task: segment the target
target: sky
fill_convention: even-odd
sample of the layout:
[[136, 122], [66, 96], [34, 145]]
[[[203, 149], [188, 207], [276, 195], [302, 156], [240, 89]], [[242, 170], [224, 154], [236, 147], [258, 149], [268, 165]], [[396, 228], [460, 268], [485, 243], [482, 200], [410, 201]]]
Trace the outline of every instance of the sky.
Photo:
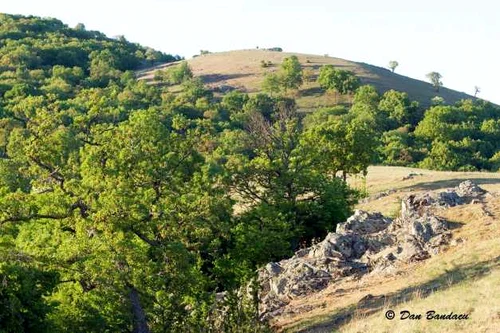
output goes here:
[[427, 80], [425, 75], [433, 71], [440, 72], [445, 87], [473, 94], [475, 85], [481, 88], [478, 97], [500, 104], [500, 92], [497, 81], [500, 71], [500, 1], [490, 0], [421, 0], [417, 1], [391, 0], [224, 0], [143, 0], [139, 1], [93, 0], [78, 1], [66, 0], [0, 0], [0, 12], [58, 18], [73, 28], [78, 23], [83, 23], [88, 30], [99, 30], [110, 37], [123, 35], [130, 41], [189, 58], [203, 50], [214, 52], [253, 48], [282, 47], [284, 51], [332, 56], [387, 67], [389, 60], [397, 60], [399, 65], [395, 72], [421, 80]]

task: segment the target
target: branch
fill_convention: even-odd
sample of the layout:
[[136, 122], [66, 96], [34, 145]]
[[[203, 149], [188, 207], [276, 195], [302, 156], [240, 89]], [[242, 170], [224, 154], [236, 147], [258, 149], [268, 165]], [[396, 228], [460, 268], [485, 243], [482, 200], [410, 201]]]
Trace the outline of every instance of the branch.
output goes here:
[[139, 231], [132, 228], [131, 227], [131, 231], [142, 240], [148, 244], [153, 247], [161, 247], [162, 245], [161, 243], [155, 240], [152, 240], [150, 239], [145, 235]]
[[31, 214], [27, 216], [19, 216], [11, 217], [1, 220], [0, 221], [0, 225], [3, 225], [4, 223], [13, 222], [24, 222], [29, 221], [32, 219], [52, 219], [57, 220], [64, 219], [69, 217], [69, 215], [55, 215], [35, 214]]
[[89, 215], [87, 212], [88, 208], [82, 200], [78, 199], [74, 204], [69, 207], [67, 214], [50, 215], [46, 214], [31, 214], [24, 216], [13, 216], [0, 220], [0, 225], [10, 222], [25, 222], [29, 221], [33, 219], [47, 219], [60, 220], [71, 217], [72, 213], [75, 209], [79, 208], [81, 217], [86, 219]]

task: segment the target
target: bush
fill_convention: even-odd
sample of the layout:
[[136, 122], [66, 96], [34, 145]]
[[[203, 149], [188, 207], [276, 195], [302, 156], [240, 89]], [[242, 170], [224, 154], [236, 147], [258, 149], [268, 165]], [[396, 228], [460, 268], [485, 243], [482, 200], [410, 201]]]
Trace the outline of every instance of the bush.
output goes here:
[[266, 49], [269, 51], [279, 52], [281, 52], [284, 50], [280, 47], [273, 47], [271, 48]]
[[270, 61], [261, 60], [260, 66], [262, 67], [260, 68], [265, 68], [270, 67], [274, 64]]
[[174, 67], [169, 68], [163, 71], [161, 70], [156, 71], [154, 75], [154, 79], [161, 82], [166, 83], [170, 85], [175, 85], [180, 84], [189, 80], [193, 78], [193, 74], [191, 69], [187, 62], [183, 61], [182, 63]]

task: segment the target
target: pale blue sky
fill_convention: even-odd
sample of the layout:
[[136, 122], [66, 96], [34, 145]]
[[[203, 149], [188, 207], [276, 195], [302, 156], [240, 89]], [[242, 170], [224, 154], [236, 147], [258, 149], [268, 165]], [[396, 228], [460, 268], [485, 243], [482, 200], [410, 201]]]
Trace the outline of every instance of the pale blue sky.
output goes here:
[[390, 60], [397, 60], [400, 64], [396, 72], [425, 81], [425, 74], [432, 71], [441, 72], [446, 87], [473, 94], [475, 85], [481, 87], [481, 92], [478, 96], [500, 104], [500, 90], [497, 82], [500, 71], [500, 2], [481, 0], [470, 1], [456, 0], [421, 0], [417, 1], [373, 0], [344, 1], [324, 0], [156, 0], [127, 1], [103, 0], [67, 1], [59, 0], [0, 0], [0, 12], [35, 15], [45, 17], [57, 17], [72, 27], [81, 21], [89, 30], [100, 30], [109, 36], [124, 35], [128, 40], [189, 58], [203, 49], [214, 52], [248, 48], [281, 46], [285, 51], [315, 54], [324, 54], [385, 67]]

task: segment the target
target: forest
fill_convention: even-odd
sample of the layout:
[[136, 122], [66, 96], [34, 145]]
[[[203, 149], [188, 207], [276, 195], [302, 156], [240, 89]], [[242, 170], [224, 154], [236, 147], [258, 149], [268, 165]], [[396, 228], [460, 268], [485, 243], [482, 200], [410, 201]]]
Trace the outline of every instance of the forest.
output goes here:
[[[72, 29], [58, 20], [0, 14], [0, 332], [264, 332], [270, 329], [258, 317], [258, 288], [253, 283], [256, 269], [269, 262], [279, 260], [325, 236], [350, 215], [357, 200], [367, 194], [348, 185], [346, 178], [365, 174], [369, 165], [378, 164], [415, 166], [438, 170], [472, 170], [497, 171], [500, 167], [500, 108], [482, 100], [465, 100], [452, 106], [438, 100], [425, 111], [405, 93], [391, 90], [381, 94], [373, 87], [361, 85], [352, 75], [326, 67], [320, 77], [324, 90], [333, 89], [352, 96], [352, 102], [306, 114], [299, 112], [290, 91], [303, 81], [300, 67], [292, 57], [283, 63], [280, 72], [267, 80], [267, 93], [250, 94], [234, 91], [218, 96], [195, 77], [182, 58], [128, 42], [122, 35], [111, 39], [80, 24]], [[136, 79], [135, 70], [166, 62], [180, 62], [172, 70], [157, 74], [162, 84], [152, 84]], [[168, 88], [175, 84], [183, 88], [175, 93]]]

